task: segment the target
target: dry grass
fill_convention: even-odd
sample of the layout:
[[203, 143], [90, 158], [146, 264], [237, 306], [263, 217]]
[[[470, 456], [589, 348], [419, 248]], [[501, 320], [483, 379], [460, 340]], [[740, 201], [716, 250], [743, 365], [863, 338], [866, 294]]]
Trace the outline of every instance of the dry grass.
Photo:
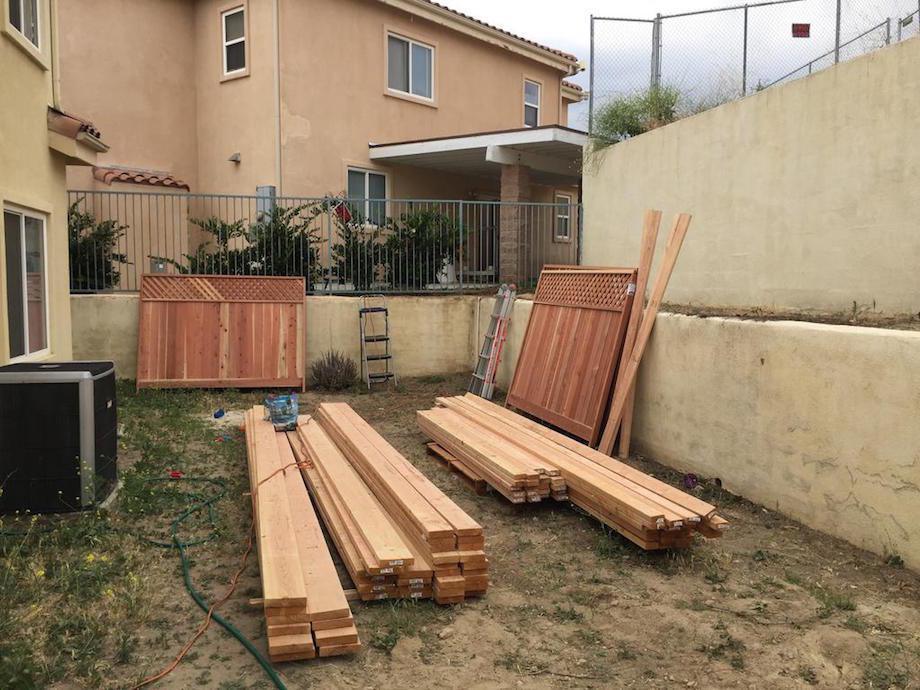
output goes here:
[[[918, 578], [891, 559], [888, 563], [703, 483], [698, 491], [731, 519], [732, 529], [722, 541], [699, 542], [688, 552], [646, 554], [565, 504], [513, 506], [494, 495], [477, 496], [426, 453], [413, 416], [440, 395], [454, 394], [465, 388], [465, 376], [408, 380], [397, 390], [302, 396], [307, 411], [320, 400], [347, 400], [420, 469], [485, 526], [494, 584], [486, 598], [446, 609], [425, 601], [356, 605], [355, 614], [365, 649], [358, 657], [282, 665], [289, 687], [398, 686], [433, 687], [596, 687], [602, 685], [650, 687], [908, 687], [920, 677]], [[178, 468], [188, 476], [222, 479], [228, 492], [218, 504], [216, 540], [192, 549], [194, 582], [211, 598], [223, 590], [243, 551], [249, 519], [239, 412], [260, 399], [260, 393], [142, 392], [120, 388], [123, 488], [110, 511], [45, 521], [3, 519], [2, 530], [20, 533], [0, 540], [0, 688], [46, 687], [66, 679], [69, 687], [125, 687], [166, 665], [203, 617], [184, 589], [175, 552], [146, 544], [137, 535], [162, 537], [185, 500], [173, 488], [148, 482]], [[225, 631], [213, 626], [178, 669], [158, 687], [268, 688], [260, 668]], [[248, 636], [264, 646], [263, 616], [246, 601], [259, 593], [258, 565], [252, 558], [237, 592], [221, 611]], [[681, 477], [641, 458], [639, 467], [677, 485]], [[189, 526], [186, 537], [207, 535], [210, 527], [203, 520]], [[218, 406], [229, 411], [218, 426], [210, 416]]]

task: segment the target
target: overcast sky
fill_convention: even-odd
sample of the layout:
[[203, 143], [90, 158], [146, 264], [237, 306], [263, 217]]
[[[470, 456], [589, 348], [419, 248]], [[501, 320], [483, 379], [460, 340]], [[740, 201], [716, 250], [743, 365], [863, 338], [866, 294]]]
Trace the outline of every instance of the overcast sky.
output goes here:
[[[563, 3], [528, 0], [440, 0], [443, 4], [535, 41], [576, 54], [587, 68], [590, 54], [590, 15], [651, 18], [655, 13], [670, 14], [742, 4], [745, 0], [567, 0]], [[751, 10], [749, 48], [749, 85], [768, 82], [802, 65], [832, 48], [836, 0], [805, 0], [784, 6]], [[666, 22], [663, 29], [663, 79], [690, 89], [713, 88], [708, 85], [711, 80], [740, 84], [743, 12], [729, 12]], [[605, 24], [598, 24], [598, 44], [605, 43], [608, 53], [597, 58], [599, 70], [604, 69], [612, 89], [615, 85], [625, 90], [646, 83], [649, 63], [650, 30], [647, 24]], [[920, 0], [844, 0], [843, 39], [854, 36], [889, 16], [902, 16], [920, 7]], [[791, 22], [812, 23], [812, 36], [808, 39], [791, 39]], [[586, 107], [572, 112], [573, 124], [584, 127], [586, 123]], [[861, 41], [871, 43], [885, 40], [883, 28]], [[571, 79], [588, 88], [588, 70]], [[905, 32], [915, 34], [920, 21], [916, 21]], [[600, 93], [603, 87], [596, 81], [596, 93]], [[857, 53], [860, 45], [854, 44], [851, 49]], [[698, 94], [701, 99], [712, 94]]]

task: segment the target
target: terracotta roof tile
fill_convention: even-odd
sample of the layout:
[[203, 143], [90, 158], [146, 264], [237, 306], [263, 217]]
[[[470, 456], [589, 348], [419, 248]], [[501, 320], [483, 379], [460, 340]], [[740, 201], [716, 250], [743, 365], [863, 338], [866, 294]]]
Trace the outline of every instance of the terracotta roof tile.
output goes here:
[[59, 109], [52, 107], [48, 107], [48, 126], [51, 130], [74, 139], [82, 132], [96, 139], [102, 139], [101, 132], [89, 121], [79, 116], [65, 112]]
[[115, 182], [123, 183], [165, 187], [169, 188], [190, 190], [189, 184], [175, 178], [170, 173], [145, 170], [138, 170], [115, 167], [109, 167], [93, 166], [93, 175], [95, 179], [110, 185]]
[[423, 0], [433, 6], [449, 12], [453, 14], [466, 19], [515, 39], [521, 41], [565, 59], [574, 63], [578, 63], [578, 58], [572, 54], [541, 44], [488, 23], [432, 0]]
[[584, 91], [583, 87], [573, 82], [566, 80], [562, 80], [562, 85], [567, 88], [580, 92]]

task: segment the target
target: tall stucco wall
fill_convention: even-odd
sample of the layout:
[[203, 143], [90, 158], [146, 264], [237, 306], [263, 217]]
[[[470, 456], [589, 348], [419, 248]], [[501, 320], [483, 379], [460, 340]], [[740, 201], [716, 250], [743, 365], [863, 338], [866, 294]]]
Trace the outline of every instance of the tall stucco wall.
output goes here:
[[[391, 338], [396, 370], [399, 376], [420, 376], [461, 372], [470, 370], [478, 298], [462, 296], [422, 297], [397, 296], [389, 298]], [[86, 295], [72, 297], [74, 355], [75, 359], [111, 359], [115, 361], [118, 377], [130, 379], [136, 377], [138, 325], [138, 298], [136, 294]], [[307, 365], [329, 350], [341, 350], [358, 362], [360, 358], [358, 311], [360, 299], [352, 297], [323, 296], [307, 298], [306, 335]]]
[[773, 88], [614, 145], [588, 166], [585, 176], [584, 264], [617, 265], [637, 261], [644, 209], [662, 208], [669, 224], [671, 215], [684, 210], [695, 216], [666, 297], [670, 303], [708, 306], [831, 311], [849, 311], [855, 304], [891, 314], [920, 312], [920, 184], [920, 137], [913, 136], [920, 113], [920, 40], [911, 39], [789, 84]]
[[761, 322], [660, 314], [640, 370], [633, 437], [636, 449], [672, 467], [720, 478], [727, 489], [875, 553], [899, 553], [912, 568], [920, 568], [920, 372], [920, 333], [785, 321]]

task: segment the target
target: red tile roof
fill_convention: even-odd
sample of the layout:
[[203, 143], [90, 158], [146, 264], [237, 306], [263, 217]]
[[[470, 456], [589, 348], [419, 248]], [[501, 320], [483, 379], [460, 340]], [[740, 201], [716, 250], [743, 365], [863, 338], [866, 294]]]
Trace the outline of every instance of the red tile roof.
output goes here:
[[49, 129], [63, 135], [75, 139], [79, 133], [85, 133], [94, 138], [101, 140], [102, 136], [100, 131], [88, 120], [53, 107], [48, 107], [48, 125]]
[[165, 187], [169, 188], [190, 190], [189, 184], [177, 179], [168, 173], [145, 170], [137, 170], [115, 167], [109, 167], [93, 166], [93, 172], [94, 178], [107, 184], [115, 182]]
[[497, 31], [511, 38], [521, 41], [574, 63], [578, 63], [578, 58], [572, 54], [541, 44], [488, 23], [432, 0], [423, 0], [433, 6], [441, 9], [490, 29]]
[[584, 91], [583, 87], [573, 82], [566, 80], [562, 80], [562, 85], [567, 88], [580, 92]]

